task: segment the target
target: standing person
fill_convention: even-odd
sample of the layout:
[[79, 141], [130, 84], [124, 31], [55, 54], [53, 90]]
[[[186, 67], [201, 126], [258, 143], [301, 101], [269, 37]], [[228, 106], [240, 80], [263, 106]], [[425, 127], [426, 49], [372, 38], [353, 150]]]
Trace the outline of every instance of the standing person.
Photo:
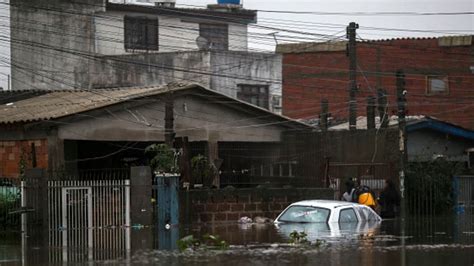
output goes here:
[[385, 179], [385, 186], [379, 197], [379, 203], [381, 206], [381, 217], [386, 219], [387, 218], [393, 218], [397, 216], [399, 207], [400, 207], [400, 197], [398, 192], [392, 180], [391, 179], [387, 179], [386, 181]]
[[351, 202], [353, 201], [353, 197], [355, 190], [354, 186], [354, 182], [350, 179], [345, 182], [346, 190], [342, 196], [342, 199], [340, 200]]
[[355, 189], [355, 191], [353, 195], [353, 201], [370, 207], [375, 210], [377, 203], [375, 199], [375, 196], [370, 187], [361, 184], [361, 180], [359, 178], [357, 181], [357, 185]]

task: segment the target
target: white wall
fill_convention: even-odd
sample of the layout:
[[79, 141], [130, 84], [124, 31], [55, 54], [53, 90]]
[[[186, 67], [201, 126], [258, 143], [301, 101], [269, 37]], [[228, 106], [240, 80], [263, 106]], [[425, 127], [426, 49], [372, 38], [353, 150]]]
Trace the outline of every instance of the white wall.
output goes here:
[[[114, 55], [129, 54], [133, 51], [126, 51], [124, 47], [124, 15], [133, 15], [152, 18], [158, 18], [159, 51], [159, 53], [165, 52], [188, 51], [197, 50], [196, 39], [199, 35], [199, 24], [190, 22], [184, 19], [178, 17], [162, 16], [157, 16], [148, 14], [117, 12], [107, 12], [94, 18], [95, 26], [95, 52], [104, 55]], [[231, 24], [229, 27], [229, 50], [238, 51], [247, 51], [247, 25]]]

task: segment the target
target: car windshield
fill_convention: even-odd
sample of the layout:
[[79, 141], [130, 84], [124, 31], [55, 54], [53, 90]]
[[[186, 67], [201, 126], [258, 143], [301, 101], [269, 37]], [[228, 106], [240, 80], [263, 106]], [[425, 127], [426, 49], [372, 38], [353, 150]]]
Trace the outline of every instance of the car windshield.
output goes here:
[[327, 223], [330, 212], [329, 209], [314, 207], [306, 206], [291, 206], [284, 212], [278, 220], [282, 222], [294, 222], [307, 223], [322, 222]]

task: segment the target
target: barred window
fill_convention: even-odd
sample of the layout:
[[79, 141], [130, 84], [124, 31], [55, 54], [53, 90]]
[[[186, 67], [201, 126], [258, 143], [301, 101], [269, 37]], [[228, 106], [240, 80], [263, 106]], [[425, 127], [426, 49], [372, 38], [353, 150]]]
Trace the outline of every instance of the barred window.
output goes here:
[[158, 19], [154, 19], [141, 17], [137, 17], [125, 16], [124, 20], [125, 48], [131, 50], [158, 50]]
[[443, 94], [447, 94], [449, 93], [448, 82], [448, 77], [444, 76], [428, 76], [427, 79], [428, 82], [427, 87], [427, 94], [430, 95]]
[[228, 24], [212, 24], [200, 23], [200, 36], [204, 38], [208, 41], [209, 49], [214, 50], [228, 50]]
[[260, 107], [268, 109], [269, 107], [269, 89], [267, 85], [255, 85], [239, 84], [238, 87], [237, 94], [237, 98], [239, 99]]

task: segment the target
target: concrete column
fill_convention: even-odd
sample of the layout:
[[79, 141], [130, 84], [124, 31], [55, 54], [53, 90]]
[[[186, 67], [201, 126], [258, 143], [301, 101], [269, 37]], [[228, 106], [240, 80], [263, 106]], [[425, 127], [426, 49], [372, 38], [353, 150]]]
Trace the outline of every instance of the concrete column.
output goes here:
[[[131, 167], [130, 184], [130, 209], [131, 225], [152, 225], [153, 207], [151, 203], [152, 195], [152, 175], [150, 167], [146, 166], [141, 166], [137, 167]], [[131, 247], [133, 250], [144, 249], [149, 249], [153, 248], [153, 234], [148, 230], [143, 229], [139, 230], [131, 230]]]

